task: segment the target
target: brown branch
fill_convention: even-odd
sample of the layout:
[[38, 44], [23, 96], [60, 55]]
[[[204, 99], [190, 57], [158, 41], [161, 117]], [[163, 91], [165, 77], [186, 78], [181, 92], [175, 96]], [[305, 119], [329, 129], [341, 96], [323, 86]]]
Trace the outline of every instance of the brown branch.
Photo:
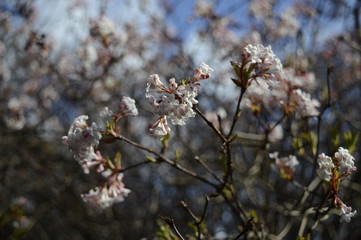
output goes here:
[[177, 162], [173, 161], [161, 154], [160, 154], [149, 148], [141, 145], [128, 139], [123, 136], [114, 137], [118, 140], [123, 141], [124, 141], [131, 145], [132, 145], [137, 148], [150, 153], [153, 154], [159, 158], [157, 159], [168, 164], [178, 170], [186, 174], [203, 182], [215, 188], [215, 189], [219, 189], [219, 186], [216, 184], [203, 177], [192, 171], [182, 166]]

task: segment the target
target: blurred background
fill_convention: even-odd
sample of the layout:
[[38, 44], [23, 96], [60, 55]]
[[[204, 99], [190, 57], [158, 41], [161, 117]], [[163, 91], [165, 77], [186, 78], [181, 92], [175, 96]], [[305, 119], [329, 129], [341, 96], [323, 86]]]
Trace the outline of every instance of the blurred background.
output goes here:
[[[360, 0], [288, 0], [284, 1], [240, 0], [187, 1], [183, 0], [67, 0], [2, 0], [0, 6], [0, 239], [149, 239], [162, 238], [160, 232], [163, 226], [158, 215], [172, 217], [185, 235], [193, 232], [187, 225], [192, 220], [183, 208], [177, 207], [179, 202], [185, 200], [197, 214], [201, 214], [205, 202], [204, 196], [215, 190], [163, 164], [147, 164], [124, 172], [124, 184], [132, 191], [124, 201], [100, 213], [84, 204], [80, 195], [98, 184], [98, 177], [93, 174], [85, 174], [61, 140], [75, 117], [85, 114], [94, 122], [101, 124], [100, 111], [106, 106], [115, 109], [123, 95], [136, 99], [139, 116], [121, 119], [122, 133], [130, 139], [157, 150], [161, 149], [161, 144], [148, 133], [148, 125], [156, 120], [145, 97], [146, 82], [150, 74], [158, 73], [164, 82], [173, 76], [178, 80], [193, 76], [194, 69], [203, 61], [215, 69], [210, 80], [201, 83], [198, 106], [208, 119], [224, 129], [229, 129], [237, 101], [239, 90], [230, 79], [234, 76], [229, 60], [241, 61], [241, 49], [249, 43], [270, 45], [285, 67], [293, 69], [311, 83], [305, 87], [311, 96], [320, 102], [320, 110], [327, 105], [327, 68], [334, 67], [330, 77], [330, 105], [325, 108], [320, 125], [315, 119], [282, 122], [281, 133], [271, 138], [263, 126], [277, 122], [283, 116], [280, 107], [272, 104], [257, 115], [246, 103], [242, 107], [242, 116], [236, 129], [241, 137], [235, 141], [233, 148], [240, 201], [271, 232], [278, 234], [289, 220], [295, 223], [286, 239], [296, 239], [301, 219], [285, 217], [280, 209], [302, 197], [303, 192], [290, 183], [278, 177], [267, 154], [278, 150], [282, 156], [296, 154], [301, 165], [294, 174], [295, 179], [306, 186], [314, 176], [312, 160], [314, 136], [320, 128], [318, 151], [331, 156], [338, 146], [353, 147], [352, 154], [356, 159], [356, 166], [360, 168], [360, 142], [357, 137], [361, 129], [361, 59]], [[188, 121], [187, 126], [173, 126], [167, 154], [170, 158], [179, 153], [183, 165], [204, 176], [209, 177], [202, 166], [193, 159], [198, 156], [221, 175], [222, 163], [220, 156], [221, 143], [197, 115]], [[227, 203], [215, 198], [210, 201], [206, 221], [209, 235], [220, 240], [237, 234], [237, 219]], [[338, 215], [332, 214], [312, 233], [312, 239], [361, 239], [361, 234], [359, 213], [348, 223], [339, 223]], [[121, 152], [123, 168], [145, 161], [146, 154], [124, 142], [99, 146], [103, 154], [113, 159], [116, 152]], [[356, 171], [340, 193], [347, 205], [361, 212], [361, 171]], [[322, 197], [321, 193], [305, 205], [316, 206]]]

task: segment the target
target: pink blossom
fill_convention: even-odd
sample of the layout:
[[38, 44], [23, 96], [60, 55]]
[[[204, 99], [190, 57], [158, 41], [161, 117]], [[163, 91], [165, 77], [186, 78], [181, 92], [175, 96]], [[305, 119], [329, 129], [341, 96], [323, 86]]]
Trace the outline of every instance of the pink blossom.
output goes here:
[[88, 126], [86, 122], [89, 116], [84, 115], [78, 116], [80, 117], [75, 118], [68, 132], [68, 136], [63, 136], [63, 143], [67, 145], [72, 153], [74, 154], [74, 158], [82, 165], [85, 173], [89, 173], [88, 164], [99, 157], [94, 153], [94, 149], [99, 143], [100, 138], [101, 140], [101, 135], [97, 126], [93, 121], [92, 126]]
[[122, 180], [124, 174], [120, 173], [115, 174], [111, 175], [107, 178], [107, 182], [103, 186], [92, 189], [87, 193], [81, 195], [83, 201], [91, 205], [99, 207], [103, 209], [111, 206], [116, 203], [122, 202], [128, 195], [131, 191], [126, 188]]
[[159, 118], [155, 123], [151, 125], [149, 129], [153, 136], [158, 139], [162, 139], [165, 136], [170, 133], [170, 128], [168, 127], [167, 118], [166, 116]]

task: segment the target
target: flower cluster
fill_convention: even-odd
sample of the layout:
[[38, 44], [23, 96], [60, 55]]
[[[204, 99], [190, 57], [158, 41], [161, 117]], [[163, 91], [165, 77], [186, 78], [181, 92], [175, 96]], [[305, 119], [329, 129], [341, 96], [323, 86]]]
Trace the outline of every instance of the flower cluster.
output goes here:
[[334, 155], [334, 157], [327, 156], [323, 153], [319, 155], [318, 162], [319, 167], [318, 172], [319, 176], [325, 181], [329, 184], [332, 193], [334, 198], [334, 204], [336, 208], [340, 209], [340, 222], [345, 221], [349, 223], [351, 219], [357, 212], [356, 210], [352, 212], [352, 208], [345, 205], [338, 195], [339, 188], [339, 184], [345, 177], [349, 176], [352, 172], [356, 171], [356, 167], [354, 165], [354, 157], [350, 154], [348, 150], [341, 147], [339, 147], [337, 152]]
[[357, 210], [354, 210], [352, 213], [352, 207], [346, 206], [343, 202], [340, 208], [340, 217], [341, 215], [340, 222], [346, 221], [345, 222], [349, 223], [351, 221], [351, 217], [353, 217], [357, 212]]
[[334, 170], [335, 166], [331, 157], [327, 156], [323, 153], [319, 155], [318, 162], [319, 167], [318, 172], [319, 176], [324, 180], [326, 181], [330, 181], [332, 177], [333, 173], [333, 168]]
[[320, 106], [320, 105], [319, 101], [315, 99], [311, 99], [311, 98], [310, 94], [306, 93], [299, 89], [296, 89], [291, 96], [291, 101], [293, 101], [296, 106], [296, 112], [299, 116], [303, 117], [312, 116], [317, 116], [319, 113], [318, 109], [316, 108]]
[[115, 112], [107, 107], [103, 107], [105, 108], [100, 112], [100, 117], [105, 118], [110, 116], [113, 120], [112, 126], [107, 126], [112, 129], [108, 129], [107, 128], [108, 134], [110, 130], [114, 130], [111, 132], [115, 133], [116, 131], [116, 123], [120, 118], [128, 116], [137, 116], [138, 114], [138, 110], [135, 104], [135, 100], [129, 97], [123, 96], [118, 107]]
[[91, 35], [95, 36], [99, 36], [103, 38], [106, 38], [115, 34], [116, 28], [114, 23], [108, 18], [104, 16], [101, 17], [95, 21], [92, 21], [91, 24], [91, 30], [90, 28]]
[[106, 177], [106, 183], [99, 187], [92, 189], [87, 193], [81, 195], [83, 201], [89, 204], [103, 208], [106, 208], [116, 203], [122, 202], [128, 195], [131, 191], [126, 188], [122, 180], [124, 174], [115, 172], [109, 170], [104, 172], [103, 176]]
[[295, 113], [297, 117], [304, 117], [315, 116], [319, 114], [318, 108], [320, 105], [319, 101], [313, 98], [305, 91], [311, 91], [315, 86], [315, 77], [313, 73], [306, 73], [290, 68], [285, 68], [282, 72], [278, 72], [275, 76], [277, 80], [270, 86], [266, 80], [261, 79], [257, 80], [257, 84], [253, 84], [248, 87], [244, 104], [246, 106], [255, 112], [259, 111], [261, 105], [270, 110], [276, 106], [280, 106], [283, 108], [283, 112], [287, 114], [291, 113]]
[[138, 110], [135, 104], [135, 100], [129, 97], [123, 96], [121, 102], [119, 106], [119, 114], [123, 116], [134, 116], [138, 115]]
[[101, 129], [94, 123], [90, 126], [87, 125], [88, 116], [84, 115], [76, 117], [69, 130], [68, 135], [63, 137], [63, 142], [69, 147], [70, 151], [74, 153], [74, 157], [82, 166], [85, 173], [89, 173], [91, 168], [97, 167], [97, 171], [106, 179], [100, 186], [96, 187], [85, 194], [81, 195], [83, 201], [92, 205], [97, 206], [103, 209], [110, 206], [115, 203], [122, 202], [126, 196], [130, 193], [130, 190], [126, 188], [122, 180], [124, 175], [121, 172], [120, 154], [115, 158], [114, 162], [107, 158], [103, 158], [99, 150], [95, 152], [95, 148], [97, 147], [102, 136], [118, 137], [120, 133], [116, 123], [121, 117], [128, 116], [136, 116], [138, 113], [134, 99], [127, 97], [123, 97], [115, 114], [107, 107], [100, 113], [101, 117], [111, 117], [113, 121], [111, 123], [107, 122], [106, 129], [99, 130]]
[[339, 147], [337, 152], [335, 153], [333, 158], [327, 156], [323, 153], [319, 155], [318, 162], [319, 168], [318, 173], [322, 179], [328, 182], [331, 180], [337, 181], [341, 181], [343, 176], [344, 177], [349, 175], [353, 172], [357, 170], [354, 164], [355, 158], [350, 154], [348, 150], [341, 147]]
[[194, 11], [195, 15], [201, 17], [207, 17], [212, 15], [213, 13], [213, 9], [214, 7], [212, 3], [208, 1], [202, 0], [200, 1], [199, 1], [195, 4]]
[[253, 80], [257, 80], [262, 79], [266, 80], [269, 85], [274, 78], [274, 73], [283, 71], [283, 66], [280, 60], [273, 52], [271, 46], [265, 47], [261, 44], [251, 45], [253, 44], [249, 44], [242, 50], [242, 62], [240, 63], [231, 60], [231, 64], [238, 78], [239, 79], [232, 79], [235, 84], [240, 87], [244, 90], [248, 88], [251, 84]]
[[86, 122], [89, 116], [84, 115], [78, 116], [80, 117], [75, 118], [68, 132], [68, 136], [63, 136], [63, 143], [67, 145], [72, 153], [74, 154], [74, 158], [81, 164], [85, 173], [89, 173], [89, 165], [93, 160], [97, 161], [97, 156], [94, 151], [94, 150], [99, 143], [99, 141], [102, 137], [98, 127], [94, 121], [91, 126], [88, 126]]
[[335, 153], [334, 156], [338, 161], [341, 167], [341, 168], [345, 169], [346, 172], [350, 173], [356, 170], [356, 168], [354, 164], [355, 158], [350, 154], [348, 150], [341, 147], [339, 147], [338, 152]]
[[295, 171], [295, 167], [300, 164], [299, 163], [296, 156], [292, 155], [290, 155], [287, 157], [279, 157], [279, 153], [277, 152], [276, 152], [269, 154], [269, 156], [270, 158], [275, 160], [275, 164], [280, 170], [280, 177], [287, 180], [292, 180], [293, 174]]
[[273, 52], [271, 46], [265, 47], [261, 44], [255, 44], [257, 45], [248, 44], [244, 49], [244, 54], [247, 60], [249, 58], [252, 64], [258, 63], [257, 64], [255, 69], [257, 73], [261, 73], [265, 70], [269, 70], [282, 71], [283, 67], [283, 66], [280, 60], [276, 56]]
[[160, 116], [158, 120], [153, 124], [150, 125], [150, 131], [155, 137], [161, 139], [170, 132], [170, 128], [168, 126], [167, 119], [169, 118], [173, 125], [185, 125], [187, 120], [195, 116], [195, 113], [193, 109], [194, 105], [198, 103], [196, 97], [198, 94], [198, 90], [200, 86], [199, 81], [207, 79], [211, 76], [210, 73], [213, 69], [203, 62], [202, 62], [200, 67], [196, 69], [192, 79], [188, 78], [184, 80], [178, 85], [174, 78], [169, 79], [169, 83], [168, 87], [162, 82], [157, 74], [150, 75], [148, 79], [146, 91], [146, 97], [150, 102], [154, 112]]

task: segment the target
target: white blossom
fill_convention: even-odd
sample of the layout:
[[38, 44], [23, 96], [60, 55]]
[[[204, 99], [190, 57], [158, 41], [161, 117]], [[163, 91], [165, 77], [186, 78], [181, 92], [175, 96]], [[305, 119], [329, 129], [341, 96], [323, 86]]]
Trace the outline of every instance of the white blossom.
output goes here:
[[170, 128], [168, 127], [167, 118], [166, 116], [160, 118], [152, 125], [151, 125], [149, 129], [153, 136], [158, 139], [162, 139], [165, 136], [170, 133]]
[[250, 56], [251, 62], [261, 64], [263, 70], [267, 68], [271, 70], [280, 71], [282, 71], [283, 67], [281, 61], [276, 56], [273, 52], [271, 46], [265, 47], [261, 44], [251, 45], [253, 44], [249, 44], [244, 48], [246, 54], [247, 52]]
[[269, 156], [270, 158], [275, 159], [276, 163], [276, 165], [281, 166], [285, 166], [294, 169], [298, 164], [299, 166], [299, 161], [298, 161], [296, 156], [292, 155], [287, 156], [289, 157], [279, 157], [279, 153], [277, 152], [272, 152], [274, 153], [270, 153]]
[[86, 122], [89, 116], [83, 115], [80, 116], [75, 118], [68, 132], [68, 136], [63, 136], [63, 143], [67, 145], [72, 153], [74, 154], [74, 158], [82, 165], [85, 173], [89, 173], [89, 169], [87, 165], [94, 160], [97, 159], [97, 156], [93, 149], [99, 144], [99, 140], [101, 139], [101, 135], [97, 126], [93, 121], [92, 126], [88, 126]]
[[335, 158], [339, 160], [341, 164], [341, 167], [347, 169], [347, 171], [355, 171], [356, 169], [356, 167], [354, 165], [354, 157], [350, 154], [348, 150], [341, 147], [339, 147], [337, 152], [334, 154]]
[[135, 100], [129, 97], [124, 96], [121, 101], [119, 109], [121, 114], [124, 115], [130, 116], [134, 116], [138, 115], [138, 110], [135, 104]]
[[327, 156], [323, 153], [319, 155], [318, 162], [319, 167], [318, 172], [318, 173], [322, 179], [326, 181], [330, 181], [332, 177], [333, 173], [334, 172], [332, 172], [335, 167], [331, 157]]
[[[177, 125], [185, 125], [187, 120], [191, 117], [195, 117], [195, 113], [193, 109], [194, 104], [199, 102], [195, 99], [198, 93], [198, 85], [191, 83], [186, 85], [182, 85], [178, 86], [175, 82], [174, 78], [170, 79], [169, 82], [170, 88], [168, 89], [163, 85], [157, 76], [151, 75], [148, 82], [146, 92], [146, 96], [149, 100], [153, 108], [154, 112], [161, 116], [167, 116], [171, 120], [172, 124]], [[155, 90], [151, 89], [152, 85], [159, 88]]]
[[347, 206], [343, 203], [342, 203], [340, 211], [340, 217], [341, 215], [340, 222], [346, 221], [345, 222], [349, 223], [351, 221], [351, 217], [353, 217], [357, 212], [356, 210], [352, 212], [352, 208]]
[[100, 111], [99, 115], [101, 115], [99, 116], [103, 118], [105, 117], [109, 117], [113, 115], [113, 111], [108, 108], [109, 107], [104, 107], [102, 111]]
[[209, 72], [213, 72], [215, 70], [213, 69], [206, 64], [207, 63], [201, 62], [200, 66], [199, 70], [200, 68], [200, 73], [206, 75], [211, 73]]
[[294, 7], [290, 7], [282, 12], [280, 17], [280, 21], [281, 20], [278, 26], [278, 30], [277, 34], [278, 34], [281, 36], [292, 36], [290, 37], [296, 36], [300, 28], [300, 25], [297, 19], [297, 12]]
[[108, 37], [115, 34], [116, 30], [116, 27], [114, 23], [108, 18], [104, 16], [103, 16], [98, 19], [91, 22], [91, 29], [94, 34], [98, 34], [103, 37]]
[[302, 117], [312, 116], [316, 116], [320, 113], [319, 112], [317, 108], [320, 106], [320, 102], [316, 99], [312, 99], [310, 94], [304, 92], [300, 89], [297, 89], [292, 92], [291, 98], [296, 105], [296, 111], [298, 115]]
[[107, 182], [106, 186], [98, 187], [90, 190], [89, 193], [82, 194], [81, 196], [84, 202], [93, 205], [103, 208], [103, 209], [111, 206], [116, 203], [122, 202], [128, 195], [131, 191], [126, 188], [122, 180], [124, 174], [118, 173], [114, 175], [107, 178]]
[[197, 1], [197, 3], [195, 5], [194, 12], [196, 16], [205, 17], [206, 17], [213, 12], [213, 4], [211, 2], [203, 0], [199, 0], [201, 1]]
[[252, 16], [253, 15], [255, 18], [260, 19], [265, 19], [271, 12], [272, 14], [272, 1], [266, 0], [253, 0], [249, 2], [249, 10]]
[[271, 131], [269, 132], [268, 136], [268, 140], [271, 142], [276, 142], [283, 139], [284, 133], [283, 134], [283, 129], [282, 125], [278, 124], [277, 126], [273, 127]]

